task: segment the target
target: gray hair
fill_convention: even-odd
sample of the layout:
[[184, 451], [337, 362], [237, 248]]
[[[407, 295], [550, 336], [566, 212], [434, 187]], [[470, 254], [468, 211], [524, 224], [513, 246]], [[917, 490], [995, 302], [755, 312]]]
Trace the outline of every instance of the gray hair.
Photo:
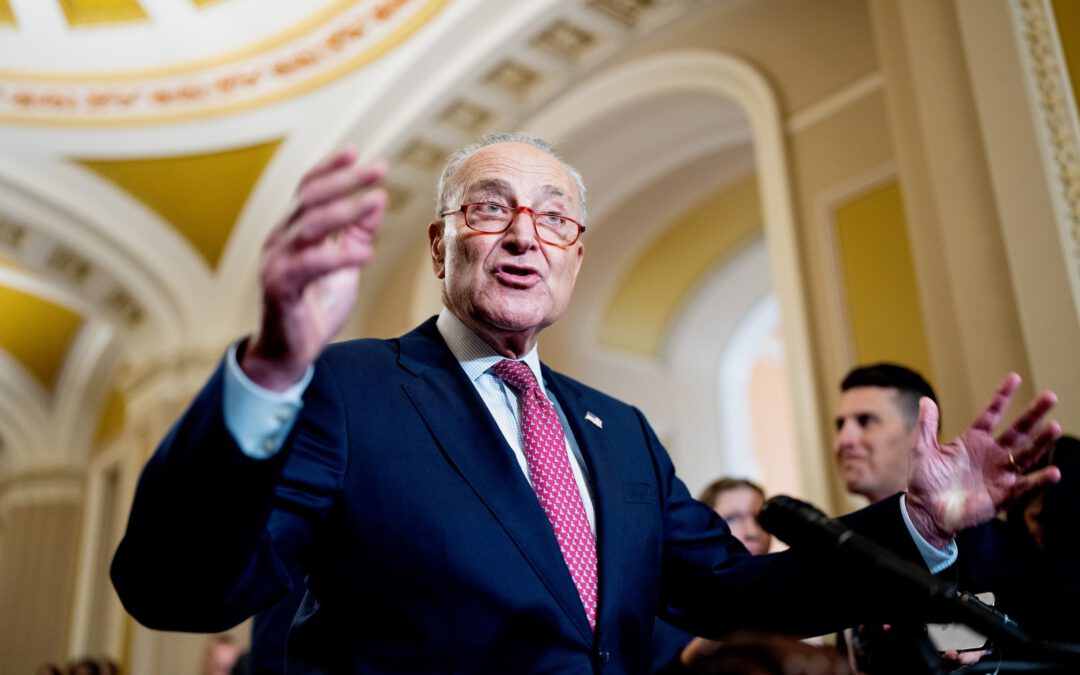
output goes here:
[[458, 170], [474, 153], [485, 147], [499, 143], [514, 142], [528, 144], [541, 150], [559, 161], [572, 178], [578, 190], [580, 215], [579, 220], [584, 224], [586, 220], [586, 190], [583, 178], [578, 170], [564, 160], [550, 143], [538, 138], [521, 132], [487, 134], [476, 142], [461, 148], [450, 155], [445, 164], [438, 182], [436, 201], [436, 215], [440, 217], [444, 213], [455, 208], [448, 203], [451, 197], [463, 189], [457, 178]]

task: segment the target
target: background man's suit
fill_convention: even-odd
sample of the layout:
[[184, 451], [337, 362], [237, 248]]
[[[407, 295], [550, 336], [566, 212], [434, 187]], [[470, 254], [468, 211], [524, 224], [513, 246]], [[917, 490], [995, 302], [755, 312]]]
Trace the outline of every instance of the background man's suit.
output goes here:
[[[900, 589], [880, 589], [863, 573], [804, 552], [750, 557], [711, 509], [692, 499], [644, 417], [635, 409], [545, 368], [545, 385], [560, 403], [585, 458], [595, 501], [600, 592], [597, 632], [591, 631], [548, 521], [492, 418], [430, 320], [399, 340], [367, 340], [331, 345], [319, 360], [299, 418], [280, 455], [260, 462], [242, 455], [224, 426], [220, 367], [145, 468], [126, 536], [113, 563], [113, 580], [128, 610], [150, 628], [219, 631], [268, 606], [287, 592], [290, 566], [298, 562], [308, 574], [309, 591], [289, 637], [289, 662], [295, 672], [645, 672], [655, 613], [698, 635], [748, 626], [820, 633], [854, 621], [895, 619], [897, 609], [912, 604]], [[853, 515], [849, 523], [915, 561], [920, 559], [893, 499]], [[602, 427], [586, 420], [586, 412], [602, 421]], [[837, 599], [837, 586], [852, 590]]]

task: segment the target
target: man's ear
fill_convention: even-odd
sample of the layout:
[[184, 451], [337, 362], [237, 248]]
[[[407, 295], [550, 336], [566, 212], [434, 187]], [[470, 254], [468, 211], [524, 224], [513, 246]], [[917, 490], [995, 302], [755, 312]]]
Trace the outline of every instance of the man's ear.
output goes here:
[[444, 222], [440, 220], [431, 222], [428, 229], [429, 241], [429, 248], [434, 272], [438, 279], [443, 279], [445, 276], [445, 253], [444, 230]]

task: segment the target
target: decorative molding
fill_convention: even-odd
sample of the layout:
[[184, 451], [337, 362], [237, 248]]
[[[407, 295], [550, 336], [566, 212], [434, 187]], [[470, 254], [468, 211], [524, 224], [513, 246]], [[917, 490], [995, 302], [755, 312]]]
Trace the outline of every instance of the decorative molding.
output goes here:
[[543, 80], [541, 73], [533, 68], [513, 59], [505, 59], [496, 65], [484, 78], [484, 82], [505, 94], [516, 99], [524, 100], [528, 98], [536, 88]]
[[26, 228], [22, 225], [6, 218], [0, 215], [0, 245], [16, 253], [20, 252], [21, 247], [26, 238]]
[[786, 129], [789, 134], [795, 134], [829, 117], [843, 109], [882, 89], [884, 83], [884, 79], [880, 72], [875, 72], [851, 83], [842, 89], [830, 95], [807, 108], [790, 116], [787, 122]]
[[57, 468], [55, 469], [44, 469], [19, 474], [6, 479], [0, 485], [0, 520], [6, 519], [7, 515], [15, 508], [30, 506], [65, 504], [81, 506], [84, 494], [85, 479], [81, 471], [76, 471], [69, 468]]
[[477, 133], [484, 129], [496, 115], [491, 111], [476, 103], [460, 99], [456, 99], [444, 109], [438, 120], [467, 133]]
[[126, 287], [125, 283], [111, 274], [108, 264], [99, 264], [57, 237], [56, 233], [48, 232], [17, 219], [0, 214], [0, 250], [6, 249], [29, 273], [40, 274], [43, 282], [57, 282], [58, 286], [87, 305], [99, 311], [103, 317], [118, 320], [127, 330], [135, 331], [145, 318], [144, 310]]
[[229, 55], [217, 63], [208, 60], [142, 72], [120, 72], [96, 74], [53, 74], [0, 72], [0, 122], [16, 124], [46, 124], [72, 126], [129, 124], [203, 118], [261, 106], [300, 95], [371, 63], [404, 42], [443, 8], [447, 0], [366, 0], [318, 17], [299, 34], [288, 31], [288, 38], [271, 41], [271, 46]]
[[641, 20], [643, 15], [652, 9], [654, 5], [659, 4], [653, 0], [591, 0], [587, 3], [589, 8], [621, 23], [627, 27], [635, 27]]
[[575, 63], [597, 43], [598, 39], [596, 35], [585, 28], [567, 20], [559, 19], [533, 38], [532, 45], [569, 63]]
[[45, 261], [45, 268], [71, 283], [80, 286], [84, 284], [93, 269], [91, 263], [84, 257], [64, 244], [57, 244], [48, 255]]
[[439, 170], [449, 155], [451, 150], [420, 138], [416, 138], [407, 144], [398, 155], [398, 160], [403, 163], [411, 165], [423, 171], [434, 172]]
[[1055, 17], [1049, 0], [1013, 0], [1015, 22], [1023, 49], [1025, 72], [1039, 123], [1043, 143], [1042, 152], [1051, 176], [1052, 194], [1075, 299], [1080, 303], [1080, 121], [1078, 117], [1076, 95], [1072, 90], [1057, 30]]

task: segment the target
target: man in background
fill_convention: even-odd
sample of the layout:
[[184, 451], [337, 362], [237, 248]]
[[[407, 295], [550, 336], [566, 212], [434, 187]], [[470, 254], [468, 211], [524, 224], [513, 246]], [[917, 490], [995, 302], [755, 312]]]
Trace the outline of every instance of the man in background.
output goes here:
[[848, 492], [865, 497], [872, 504], [907, 489], [912, 452], [918, 439], [918, 414], [920, 398], [926, 397], [938, 403], [932, 386], [918, 373], [903, 366], [887, 363], [879, 363], [852, 369], [841, 383], [842, 394], [835, 417], [836, 435], [834, 445], [835, 456], [841, 477]]

